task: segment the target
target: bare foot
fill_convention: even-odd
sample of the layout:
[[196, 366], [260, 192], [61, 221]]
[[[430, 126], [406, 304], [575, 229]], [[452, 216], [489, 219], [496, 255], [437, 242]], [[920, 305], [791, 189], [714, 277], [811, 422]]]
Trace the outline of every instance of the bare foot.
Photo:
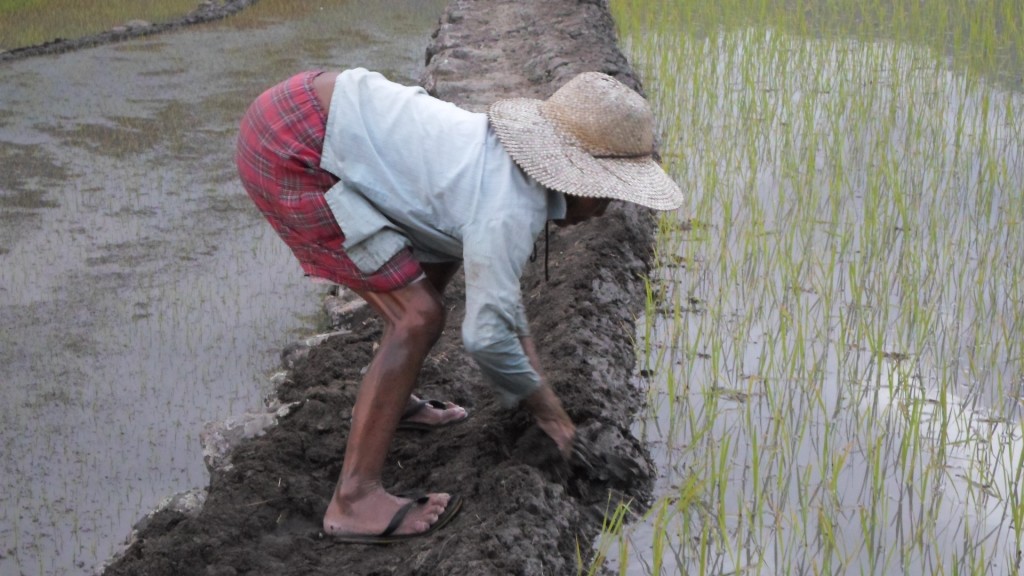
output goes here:
[[[377, 535], [383, 533], [399, 509], [410, 501], [387, 493], [383, 488], [378, 487], [359, 497], [341, 494], [336, 490], [323, 519], [323, 532], [329, 535]], [[427, 503], [421, 506], [413, 506], [393, 534], [397, 535], [425, 533], [436, 522], [449, 503], [450, 495], [442, 493], [430, 494]]]
[[[402, 419], [402, 423], [411, 423], [422, 424], [430, 426], [441, 426], [461, 420], [467, 417], [468, 413], [464, 408], [451, 402], [443, 402], [443, 408], [428, 404], [423, 406], [414, 413], [409, 416]], [[407, 410], [419, 403], [420, 399], [415, 396], [411, 396]]]
[[534, 393], [522, 401], [522, 405], [534, 416], [539, 427], [553, 440], [564, 457], [568, 459], [571, 455], [573, 442], [575, 435], [575, 427], [550, 385], [545, 383]]

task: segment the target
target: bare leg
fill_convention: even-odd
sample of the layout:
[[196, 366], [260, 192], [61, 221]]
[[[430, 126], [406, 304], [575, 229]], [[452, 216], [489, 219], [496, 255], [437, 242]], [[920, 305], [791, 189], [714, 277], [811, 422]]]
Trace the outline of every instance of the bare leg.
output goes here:
[[[343, 465], [339, 480], [323, 520], [325, 533], [374, 534], [383, 531], [396, 511], [408, 501], [388, 494], [381, 485], [381, 475], [388, 451], [398, 423], [410, 396], [423, 361], [443, 329], [445, 316], [440, 297], [431, 282], [422, 280], [390, 293], [359, 293], [385, 320], [384, 336], [358, 391]], [[431, 494], [429, 505], [413, 508], [395, 534], [408, 534], [426, 531], [442, 512], [449, 501], [448, 494]]]
[[[452, 262], [430, 263], [420, 263], [427, 279], [439, 295], [443, 296], [446, 288], [461, 266], [461, 262], [456, 261]], [[439, 425], [459, 420], [466, 417], [466, 412], [464, 408], [448, 403], [447, 409], [439, 410], [427, 408], [410, 417], [407, 421], [434, 425]], [[412, 395], [407, 405], [408, 408], [420, 400], [418, 396]]]

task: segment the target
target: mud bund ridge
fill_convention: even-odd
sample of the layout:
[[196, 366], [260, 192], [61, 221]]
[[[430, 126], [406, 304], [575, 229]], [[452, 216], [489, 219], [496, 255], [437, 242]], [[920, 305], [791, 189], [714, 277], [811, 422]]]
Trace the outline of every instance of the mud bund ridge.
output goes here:
[[[446, 331], [421, 372], [418, 391], [421, 396], [457, 401], [473, 414], [465, 424], [430, 433], [400, 432], [392, 446], [384, 476], [385, 487], [399, 495], [446, 490], [466, 499], [461, 515], [437, 534], [386, 547], [339, 545], [320, 533], [320, 521], [340, 470], [356, 390], [382, 328], [365, 306], [333, 317], [335, 334], [288, 362], [288, 374], [277, 383], [279, 401], [289, 406], [263, 434], [232, 446], [225, 463], [213, 468], [204, 506], [188, 513], [169, 506], [149, 518], [127, 550], [105, 569], [106, 575], [301, 575], [322, 574], [575, 575], [577, 550], [587, 556], [608, 507], [632, 499], [639, 511], [651, 486], [652, 468], [642, 445], [628, 432], [644, 396], [633, 384], [635, 319], [643, 312], [645, 275], [649, 268], [655, 217], [650, 211], [619, 203], [602, 218], [566, 230], [552, 228], [548, 244], [550, 280], [545, 281], [543, 235], [538, 242], [538, 257], [522, 279], [524, 299], [545, 372], [584, 436], [600, 453], [600, 465], [591, 470], [563, 463], [552, 444], [522, 411], [503, 409], [460, 344], [464, 291], [460, 272], [444, 300], [449, 313]], [[494, 100], [506, 96], [545, 97], [581, 71], [602, 70], [639, 89], [639, 82], [618, 46], [606, 2], [566, 0], [452, 0], [427, 48], [427, 67], [421, 82], [434, 95], [479, 112]]]

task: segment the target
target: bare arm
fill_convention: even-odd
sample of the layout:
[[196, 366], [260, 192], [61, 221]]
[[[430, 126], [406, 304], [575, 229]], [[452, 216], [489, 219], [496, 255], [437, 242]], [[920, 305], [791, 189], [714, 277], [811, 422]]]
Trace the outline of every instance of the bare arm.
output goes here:
[[546, 382], [533, 338], [530, 336], [524, 336], [519, 339], [530, 364], [540, 377], [541, 379], [542, 385]]
[[520, 337], [523, 349], [528, 358], [530, 363], [541, 379], [540, 388], [522, 401], [522, 406], [536, 418], [538, 426], [555, 442], [564, 457], [569, 458], [572, 450], [572, 446], [575, 433], [575, 427], [558, 397], [543, 375], [535, 344], [531, 336]]

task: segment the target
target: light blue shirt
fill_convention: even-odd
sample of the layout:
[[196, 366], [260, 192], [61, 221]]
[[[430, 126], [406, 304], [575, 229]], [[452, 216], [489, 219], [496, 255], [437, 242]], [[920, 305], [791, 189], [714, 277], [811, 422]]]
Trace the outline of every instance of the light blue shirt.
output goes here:
[[507, 405], [514, 405], [537, 389], [541, 380], [529, 362], [518, 339], [529, 334], [520, 288], [520, 275], [546, 220], [565, 216], [565, 199], [561, 193], [547, 190], [519, 169], [497, 139], [485, 114], [470, 112], [430, 96], [421, 88], [392, 83], [380, 74], [359, 68], [341, 72], [336, 81], [328, 116], [321, 166], [341, 180], [325, 194], [329, 206], [345, 235], [345, 252], [364, 273], [374, 272], [407, 245], [420, 262], [463, 261], [466, 283], [466, 314], [462, 329], [463, 344]]

